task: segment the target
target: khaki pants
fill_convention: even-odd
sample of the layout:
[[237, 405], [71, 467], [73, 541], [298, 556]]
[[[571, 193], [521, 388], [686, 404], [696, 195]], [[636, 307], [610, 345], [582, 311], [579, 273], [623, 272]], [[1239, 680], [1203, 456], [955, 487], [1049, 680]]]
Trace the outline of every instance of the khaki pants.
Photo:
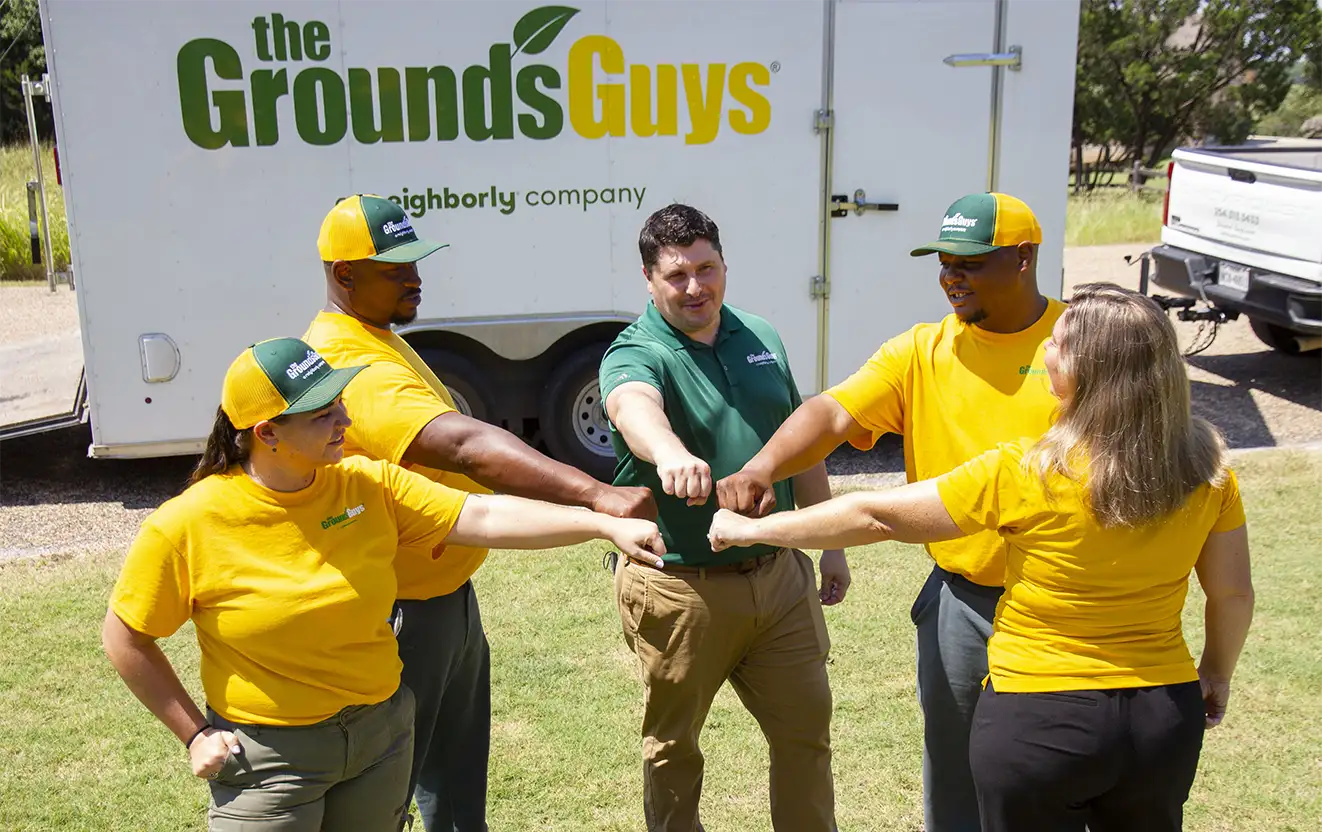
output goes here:
[[829, 733], [832, 701], [825, 664], [829, 642], [811, 560], [801, 552], [782, 549], [776, 556], [744, 572], [669, 573], [622, 560], [616, 572], [616, 593], [626, 641], [638, 658], [645, 689], [643, 732], [644, 811], [649, 832], [694, 832], [701, 829], [699, 810], [704, 760], [697, 740], [715, 695], [727, 678], [761, 728], [770, 746], [770, 793], [772, 824], [778, 832], [828, 832], [835, 829]]
[[242, 749], [240, 755], [229, 754], [218, 777], [210, 782], [212, 799], [208, 818], [211, 832], [396, 832], [402, 825], [413, 747], [414, 696], [402, 685], [389, 700], [373, 705], [347, 707], [330, 719], [308, 726], [276, 726], [235, 724], [220, 717], [208, 708], [207, 718], [215, 727], [235, 732]]

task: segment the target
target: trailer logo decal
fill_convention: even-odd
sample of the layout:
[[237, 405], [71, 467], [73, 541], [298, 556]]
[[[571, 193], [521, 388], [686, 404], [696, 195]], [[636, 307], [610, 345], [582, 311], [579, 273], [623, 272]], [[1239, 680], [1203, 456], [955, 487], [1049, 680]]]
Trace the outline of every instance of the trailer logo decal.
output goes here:
[[766, 91], [780, 62], [629, 64], [622, 43], [605, 34], [587, 34], [572, 42], [557, 65], [533, 62], [550, 48], [580, 10], [564, 6], [542, 6], [525, 13], [514, 25], [511, 41], [490, 45], [485, 62], [461, 68], [444, 65], [338, 69], [328, 62], [333, 52], [332, 28], [322, 21], [295, 22], [278, 13], [252, 18], [253, 40], [246, 60], [234, 46], [218, 38], [198, 37], [180, 47], [176, 63], [182, 125], [190, 141], [206, 150], [273, 145], [292, 134], [310, 145], [333, 146], [349, 138], [360, 144], [411, 142], [471, 140], [554, 139], [568, 129], [585, 140], [612, 137], [682, 137], [685, 144], [699, 145], [714, 142], [724, 128], [743, 135], [763, 134], [771, 123], [772, 107]]

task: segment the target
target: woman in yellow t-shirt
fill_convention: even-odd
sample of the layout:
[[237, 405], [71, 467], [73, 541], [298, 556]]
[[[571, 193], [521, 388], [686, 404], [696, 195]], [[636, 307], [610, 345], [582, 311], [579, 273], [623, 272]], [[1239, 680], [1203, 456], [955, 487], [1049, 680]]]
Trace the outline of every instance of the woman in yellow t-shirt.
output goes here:
[[[210, 829], [396, 831], [402, 822], [412, 754], [413, 700], [400, 681], [401, 665], [389, 620], [396, 595], [395, 560], [406, 557], [445, 560], [443, 544], [540, 550], [604, 537], [634, 558], [659, 566], [663, 545], [655, 524], [511, 497], [467, 495], [385, 462], [341, 455], [345, 432], [350, 423], [339, 396], [360, 368], [333, 369], [301, 340], [285, 338], [261, 342], [246, 350], [229, 366], [212, 434], [188, 488], [147, 517], [127, 555], [103, 627], [103, 646], [116, 669], [139, 700], [185, 744], [194, 774], [211, 782]], [[199, 642], [206, 715], [192, 701], [157, 642], [192, 620]]]
[[[970, 754], [984, 832], [1019, 830], [1178, 830], [1199, 757], [1204, 729], [1216, 726], [1225, 714], [1231, 677], [1252, 619], [1253, 596], [1245, 520], [1235, 475], [1225, 467], [1223, 440], [1211, 425], [1191, 415], [1189, 382], [1171, 322], [1150, 299], [1110, 284], [1081, 285], [1054, 330], [1045, 355], [1052, 391], [1061, 399], [1056, 422], [1041, 439], [1003, 445], [940, 477], [889, 491], [850, 494], [810, 508], [754, 520], [721, 511], [710, 529], [714, 548], [758, 542], [804, 548], [837, 548], [884, 540], [935, 542], [994, 528], [1004, 541], [1008, 567], [988, 649], [990, 671], [974, 715]], [[1196, 667], [1182, 634], [1181, 615], [1192, 570], [1206, 592], [1206, 643]]]

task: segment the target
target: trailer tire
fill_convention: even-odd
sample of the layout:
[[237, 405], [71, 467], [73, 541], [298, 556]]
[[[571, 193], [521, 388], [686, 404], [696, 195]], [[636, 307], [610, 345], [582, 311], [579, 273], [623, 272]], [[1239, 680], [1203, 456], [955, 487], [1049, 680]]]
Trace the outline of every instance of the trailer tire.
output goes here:
[[458, 354], [447, 350], [434, 348], [417, 350], [419, 355], [438, 377], [450, 393], [460, 413], [488, 423], [492, 415], [494, 397], [486, 384], [485, 377], [473, 362]]
[[1275, 351], [1288, 355], [1296, 355], [1300, 353], [1299, 345], [1293, 333], [1283, 327], [1258, 319], [1250, 318], [1250, 327], [1258, 339]]
[[539, 409], [539, 423], [544, 440], [552, 455], [560, 461], [580, 469], [600, 480], [609, 482], [613, 476], [616, 460], [598, 384], [598, 369], [607, 345], [603, 343], [596, 343], [581, 348], [569, 355], [553, 370], [543, 391]]

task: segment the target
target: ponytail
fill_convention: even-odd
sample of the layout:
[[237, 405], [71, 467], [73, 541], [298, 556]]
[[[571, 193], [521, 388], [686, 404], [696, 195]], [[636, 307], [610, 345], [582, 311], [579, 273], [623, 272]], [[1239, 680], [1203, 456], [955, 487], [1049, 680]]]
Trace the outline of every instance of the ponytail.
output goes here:
[[251, 430], [238, 431], [222, 408], [218, 408], [212, 430], [208, 438], [201, 458], [190, 475], [187, 484], [191, 486], [212, 475], [222, 473], [234, 465], [241, 463], [248, 459], [250, 451]]

